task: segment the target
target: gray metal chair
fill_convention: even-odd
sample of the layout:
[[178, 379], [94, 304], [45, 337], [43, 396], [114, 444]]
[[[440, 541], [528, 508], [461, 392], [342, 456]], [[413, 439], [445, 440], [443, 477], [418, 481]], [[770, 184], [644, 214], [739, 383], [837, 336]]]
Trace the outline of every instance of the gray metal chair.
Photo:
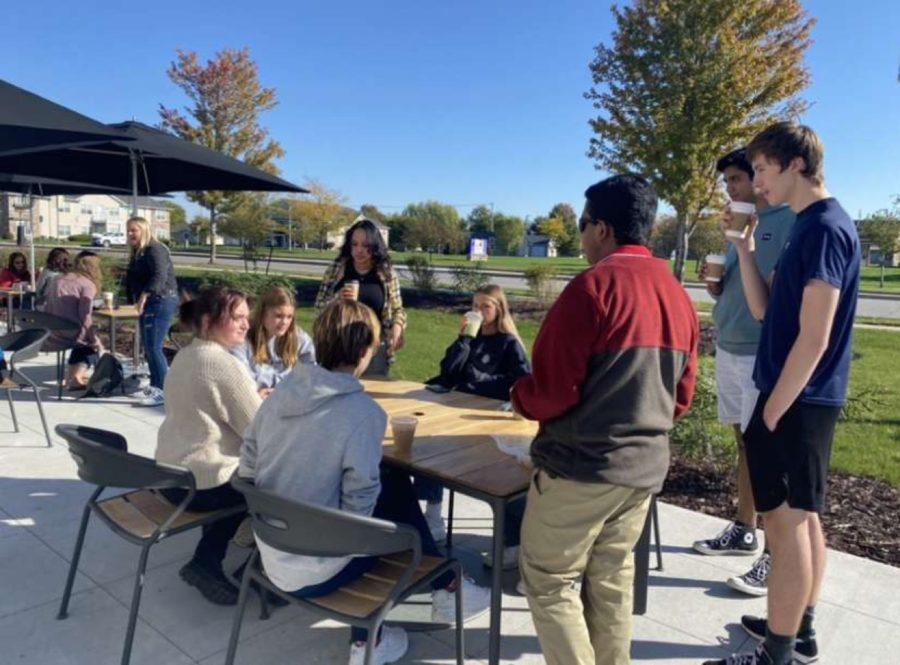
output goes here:
[[[55, 430], [68, 444], [70, 453], [78, 466], [78, 474], [81, 479], [97, 486], [85, 505], [62, 600], [57, 619], [65, 619], [90, 515], [94, 513], [117, 535], [141, 548], [121, 661], [122, 665], [129, 663], [148, 557], [150, 548], [165, 538], [244, 511], [243, 505], [210, 512], [190, 512], [185, 509], [194, 497], [196, 490], [194, 475], [187, 469], [160, 463], [148, 458], [128, 453], [126, 438], [109, 431], [70, 424], [60, 424]], [[188, 489], [187, 497], [175, 507], [158, 490], [166, 488]], [[97, 501], [100, 494], [109, 487], [134, 490]]]
[[15, 432], [20, 431], [11, 392], [13, 390], [31, 389], [35, 397], [46, 438], [48, 447], [53, 447], [40, 395], [40, 387], [20, 370], [17, 364], [37, 357], [44, 342], [50, 333], [44, 329], [30, 329], [8, 333], [0, 337], [0, 348], [7, 354], [11, 354], [7, 359], [11, 379], [18, 382], [18, 387], [1, 387], [6, 390]]
[[43, 351], [56, 352], [57, 362], [57, 375], [58, 399], [62, 399], [66, 355], [75, 345], [74, 337], [80, 329], [79, 323], [49, 313], [38, 311], [17, 311], [13, 316], [13, 321], [15, 328], [21, 330], [37, 328], [44, 329], [50, 332], [71, 333], [72, 339], [68, 340], [51, 337], [45, 342]]
[[[251, 581], [256, 583], [281, 598], [343, 623], [367, 629], [371, 636], [375, 636], [392, 608], [449, 570], [455, 571], [458, 580], [462, 580], [462, 568], [457, 560], [422, 556], [420, 535], [410, 526], [283, 498], [255, 488], [251, 482], [235, 477], [232, 486], [245, 496], [255, 535], [273, 548], [293, 554], [326, 557], [357, 555], [380, 556], [381, 560], [370, 573], [333, 593], [322, 597], [301, 599], [284, 592], [269, 581], [261, 567], [258, 551], [254, 552], [244, 574], [226, 658], [226, 665], [233, 664]], [[462, 601], [462, 583], [456, 591], [456, 657], [458, 665], [462, 665], [464, 656]], [[373, 663], [375, 639], [367, 641], [366, 665]]]

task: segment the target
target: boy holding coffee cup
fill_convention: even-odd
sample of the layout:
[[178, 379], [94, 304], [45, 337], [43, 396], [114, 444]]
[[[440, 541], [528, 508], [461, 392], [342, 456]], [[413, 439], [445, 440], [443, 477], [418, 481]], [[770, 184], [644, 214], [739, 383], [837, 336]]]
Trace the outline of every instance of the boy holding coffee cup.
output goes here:
[[[764, 275], [771, 275], [794, 220], [794, 215], [787, 206], [767, 207], [765, 201], [758, 199], [753, 186], [753, 172], [744, 150], [738, 149], [724, 156], [717, 162], [717, 171], [721, 173], [731, 202], [724, 214], [723, 231], [731, 244], [725, 256], [708, 257], [704, 273], [709, 292], [716, 300], [713, 316], [717, 331], [716, 366], [718, 415], [720, 422], [733, 426], [738, 449], [737, 484], [738, 503], [735, 521], [713, 538], [694, 542], [694, 549], [701, 554], [710, 555], [734, 554], [753, 555], [759, 552], [759, 543], [756, 535], [757, 517], [754, 508], [742, 437], [759, 394], [754, 385], [752, 377], [761, 325], [749, 307], [742, 283], [743, 272], [751, 269]], [[764, 550], [746, 574], [733, 576], [726, 582], [734, 589], [753, 595], [765, 595], [770, 555]], [[738, 244], [744, 246], [752, 242], [758, 247], [751, 265], [739, 260]]]

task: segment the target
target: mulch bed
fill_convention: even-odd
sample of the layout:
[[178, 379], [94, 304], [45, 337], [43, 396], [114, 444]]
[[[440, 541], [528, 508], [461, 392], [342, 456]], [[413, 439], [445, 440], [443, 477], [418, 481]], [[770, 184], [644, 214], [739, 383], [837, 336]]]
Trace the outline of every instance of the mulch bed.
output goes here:
[[[829, 473], [827, 509], [821, 516], [828, 546], [834, 549], [900, 567], [900, 490], [882, 481], [835, 472]], [[660, 497], [667, 502], [696, 511], [728, 519], [734, 519], [736, 493], [733, 473], [725, 473], [708, 463], [674, 457], [669, 474]]]

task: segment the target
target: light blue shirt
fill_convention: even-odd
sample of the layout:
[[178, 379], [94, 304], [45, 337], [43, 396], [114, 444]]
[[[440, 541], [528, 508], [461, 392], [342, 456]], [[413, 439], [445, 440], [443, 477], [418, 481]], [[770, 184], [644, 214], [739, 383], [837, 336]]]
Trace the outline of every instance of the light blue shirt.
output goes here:
[[[231, 354], [238, 358], [246, 366], [257, 385], [257, 389], [274, 388], [293, 368], [287, 367], [283, 361], [278, 355], [275, 346], [276, 339], [273, 335], [267, 342], [270, 362], [266, 363], [257, 363], [253, 356], [253, 351], [248, 340], [242, 345], [230, 350]], [[316, 364], [315, 349], [312, 341], [308, 334], [298, 329], [298, 356], [297, 363]]]

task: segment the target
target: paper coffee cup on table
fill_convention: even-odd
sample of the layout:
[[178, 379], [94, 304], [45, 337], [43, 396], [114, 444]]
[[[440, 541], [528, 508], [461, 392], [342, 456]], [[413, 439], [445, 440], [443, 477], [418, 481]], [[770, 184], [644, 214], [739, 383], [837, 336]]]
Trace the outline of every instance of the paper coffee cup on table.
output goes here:
[[720, 254], [711, 254], [706, 257], [705, 261], [707, 268], [705, 280], [708, 282], [720, 282], [725, 272], [725, 256]]
[[349, 298], [353, 300], [358, 300], [360, 284], [358, 280], [353, 280], [345, 282], [345, 287], [349, 288], [352, 294]]
[[467, 311], [464, 316], [466, 323], [465, 335], [472, 337], [476, 337], [483, 321], [483, 317], [481, 313], [476, 311]]
[[750, 216], [756, 211], [755, 205], [751, 203], [732, 201], [729, 206], [731, 213], [731, 218], [726, 231], [726, 235], [733, 237], [744, 237], [750, 220]]
[[114, 293], [110, 291], [102, 292], [102, 297], [104, 308], [112, 310], [114, 306]]
[[412, 416], [399, 416], [391, 418], [390, 422], [393, 434], [394, 446], [401, 453], [408, 454], [411, 450], [415, 435], [418, 419]]

